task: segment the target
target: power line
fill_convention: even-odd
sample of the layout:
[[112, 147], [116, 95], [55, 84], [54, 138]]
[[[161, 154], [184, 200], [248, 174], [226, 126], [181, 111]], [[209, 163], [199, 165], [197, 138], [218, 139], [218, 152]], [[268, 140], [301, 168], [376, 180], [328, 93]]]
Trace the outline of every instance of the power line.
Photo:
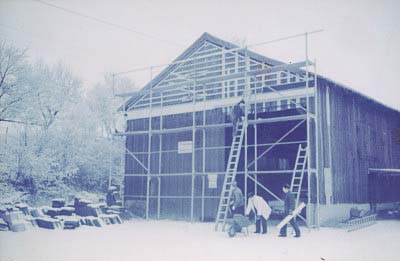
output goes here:
[[92, 16], [88, 15], [72, 10], [56, 5], [44, 1], [38, 0], [32, 0], [32, 1], [48, 6], [64, 11], [71, 14], [85, 18], [90, 20], [110, 26], [116, 28], [131, 32], [142, 36], [148, 38], [163, 42], [168, 44], [182, 47], [185, 45], [176, 42], [164, 39], [162, 39], [156, 36], [135, 30], [131, 28], [118, 24], [111, 22]]

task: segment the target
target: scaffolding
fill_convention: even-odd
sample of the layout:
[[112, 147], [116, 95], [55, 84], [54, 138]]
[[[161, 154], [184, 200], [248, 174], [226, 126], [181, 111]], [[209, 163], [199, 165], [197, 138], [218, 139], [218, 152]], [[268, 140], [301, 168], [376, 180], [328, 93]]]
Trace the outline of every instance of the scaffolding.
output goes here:
[[[206, 147], [206, 130], [212, 128], [228, 128], [230, 123], [206, 124], [205, 115], [206, 110], [220, 108], [226, 112], [240, 97], [245, 100], [245, 116], [243, 124], [246, 131], [243, 144], [244, 152], [244, 170], [236, 173], [244, 176], [244, 192], [246, 196], [249, 188], [248, 181], [254, 182], [255, 194], [259, 188], [264, 190], [277, 200], [283, 201], [264, 184], [258, 181], [258, 176], [272, 174], [291, 174], [294, 170], [273, 170], [267, 171], [258, 169], [258, 160], [270, 152], [274, 147], [295, 144], [307, 144], [307, 166], [305, 171], [307, 175], [307, 226], [318, 227], [319, 190], [318, 173], [320, 172], [318, 163], [320, 151], [319, 144], [318, 104], [316, 61], [310, 61], [308, 55], [308, 33], [292, 37], [304, 37], [305, 52], [303, 61], [287, 64], [280, 63], [273, 65], [253, 57], [256, 55], [245, 47], [233, 47], [229, 48], [206, 41], [194, 52], [190, 54], [190, 58], [179, 58], [167, 67], [169, 74], [153, 77], [155, 66], [148, 68], [150, 72], [150, 83], [140, 91], [132, 94], [121, 110], [128, 115], [128, 119], [148, 119], [148, 129], [140, 131], [127, 131], [115, 135], [124, 137], [134, 135], [147, 135], [148, 149], [143, 152], [126, 150], [126, 155], [133, 158], [146, 172], [142, 174], [122, 173], [126, 177], [133, 176], [146, 178], [146, 195], [124, 195], [124, 198], [145, 199], [145, 218], [149, 219], [149, 199], [157, 199], [157, 218], [160, 218], [161, 199], [168, 198], [191, 199], [190, 220], [194, 221], [194, 203], [196, 199], [201, 199], [201, 220], [204, 220], [204, 200], [210, 198], [219, 200], [219, 196], [205, 196], [204, 192], [206, 175], [225, 175], [225, 171], [217, 172], [206, 172], [205, 154], [207, 150], [226, 149], [231, 146], [218, 146]], [[177, 150], [162, 150], [163, 134], [185, 132], [192, 132], [191, 154], [192, 166], [191, 172], [181, 173], [162, 173], [161, 168], [163, 163], [162, 156], [164, 152], [177, 152]], [[161, 177], [168, 176], [191, 176], [191, 196], [161, 196]], [[274, 142], [258, 144], [257, 126], [264, 123], [290, 122], [298, 122]], [[192, 113], [192, 126], [173, 128], [164, 128], [163, 116], [177, 113]], [[258, 118], [259, 111], [265, 111], [267, 104], [271, 105], [270, 109], [296, 108], [300, 114], [268, 118]], [[306, 124], [306, 140], [285, 141], [285, 138], [298, 128]], [[201, 176], [202, 195], [195, 195], [194, 185], [196, 176]], [[196, 151], [202, 151], [202, 171], [195, 170]], [[158, 172], [151, 171], [151, 154], [158, 154]], [[159, 151], [151, 151], [152, 135], [159, 135]], [[150, 194], [150, 184], [152, 179], [157, 179], [158, 191], [156, 196]], [[195, 146], [197, 132], [201, 132], [203, 145], [199, 148]], [[151, 126], [153, 117], [159, 117], [160, 124], [156, 129]], [[196, 112], [202, 113], [202, 124], [196, 124]], [[254, 161], [249, 161], [248, 149], [254, 149]], [[249, 144], [247, 135], [254, 135], [254, 144]], [[142, 162], [138, 156], [147, 154], [147, 162]], [[253, 126], [254, 133], [248, 133], [248, 126]], [[316, 194], [316, 198], [312, 199], [311, 191]], [[264, 150], [259, 153], [260, 147]], [[247, 117], [254, 114], [253, 118]], [[249, 169], [254, 165], [254, 170]]]

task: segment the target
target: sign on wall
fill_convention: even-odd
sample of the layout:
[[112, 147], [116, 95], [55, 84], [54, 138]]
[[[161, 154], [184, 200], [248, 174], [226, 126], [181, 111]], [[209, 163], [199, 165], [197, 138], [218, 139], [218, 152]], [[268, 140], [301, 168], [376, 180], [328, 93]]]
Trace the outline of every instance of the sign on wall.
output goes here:
[[193, 143], [192, 141], [181, 141], [179, 142], [178, 143], [178, 154], [192, 153], [192, 149]]
[[207, 175], [208, 177], [208, 188], [211, 189], [216, 189], [217, 187], [217, 185], [218, 175], [214, 174], [209, 174]]

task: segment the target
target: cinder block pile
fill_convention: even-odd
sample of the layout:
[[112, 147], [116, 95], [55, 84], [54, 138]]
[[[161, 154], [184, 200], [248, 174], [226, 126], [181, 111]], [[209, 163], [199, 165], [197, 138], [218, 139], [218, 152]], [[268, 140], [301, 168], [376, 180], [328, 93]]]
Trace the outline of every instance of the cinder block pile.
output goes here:
[[119, 224], [123, 223], [119, 215], [123, 212], [122, 206], [113, 206], [109, 207], [104, 203], [94, 203], [89, 200], [81, 198], [75, 198], [73, 202], [67, 205], [65, 200], [61, 198], [52, 199], [51, 207], [45, 206], [38, 208], [33, 208], [24, 203], [8, 204], [0, 208], [0, 231], [5, 231], [10, 230], [16, 232], [25, 231], [35, 227], [47, 229], [75, 229], [81, 226], [88, 226], [103, 227], [107, 225]]

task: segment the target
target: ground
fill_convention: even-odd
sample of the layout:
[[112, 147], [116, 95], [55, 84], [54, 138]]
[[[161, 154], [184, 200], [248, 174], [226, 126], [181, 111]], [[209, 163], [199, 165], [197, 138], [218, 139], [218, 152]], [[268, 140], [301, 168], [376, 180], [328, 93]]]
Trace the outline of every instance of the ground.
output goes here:
[[336, 228], [324, 228], [309, 231], [302, 226], [302, 238], [279, 238], [277, 229], [270, 225], [267, 235], [252, 234], [247, 237], [241, 234], [233, 238], [229, 238], [225, 232], [214, 232], [212, 223], [193, 223], [173, 221], [156, 221], [134, 220], [120, 225], [108, 226], [104, 228], [85, 227], [75, 230], [63, 230], [57, 231], [38, 229], [20, 233], [6, 232], [0, 232], [0, 261], [20, 261], [24, 260], [39, 261], [65, 261], [94, 260], [99, 261], [122, 260], [141, 260], [180, 260], [184, 261], [199, 260], [326, 260], [398, 260], [398, 244], [400, 240], [400, 221], [391, 220], [387, 221], [380, 221], [372, 226], [352, 232]]

